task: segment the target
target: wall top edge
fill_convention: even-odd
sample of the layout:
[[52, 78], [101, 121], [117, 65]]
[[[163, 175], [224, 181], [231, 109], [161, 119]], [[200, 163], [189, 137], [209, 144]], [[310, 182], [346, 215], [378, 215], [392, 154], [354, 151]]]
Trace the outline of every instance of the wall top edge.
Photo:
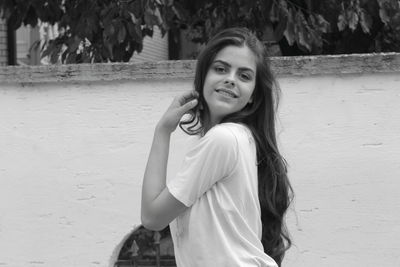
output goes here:
[[[88, 64], [54, 65], [30, 66], [4, 66], [0, 67], [0, 83], [32, 83], [55, 82], [84, 82], [127, 80], [166, 79], [190, 79], [194, 77], [196, 62], [195, 60], [179, 60], [177, 61], [167, 61], [136, 63], [122, 63]], [[360, 54], [338, 55], [310, 56], [282, 57], [270, 57], [272, 70], [278, 76], [294, 75], [298, 76], [321, 75], [359, 74], [372, 73], [387, 73], [400, 72], [400, 53], [378, 53], [374, 54]]]

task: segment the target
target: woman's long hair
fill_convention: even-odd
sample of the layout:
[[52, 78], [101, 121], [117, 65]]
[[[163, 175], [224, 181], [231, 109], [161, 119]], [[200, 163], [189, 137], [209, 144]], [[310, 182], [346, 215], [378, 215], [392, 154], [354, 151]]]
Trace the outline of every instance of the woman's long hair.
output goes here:
[[209, 110], [203, 94], [204, 81], [210, 66], [219, 51], [229, 45], [241, 47], [246, 45], [255, 55], [257, 59], [256, 66], [256, 82], [253, 94], [253, 102], [241, 110], [224, 118], [221, 122], [235, 122], [245, 124], [251, 131], [256, 141], [258, 168], [258, 191], [261, 210], [262, 232], [261, 240], [265, 252], [275, 260], [280, 267], [285, 252], [292, 244], [285, 225], [284, 216], [292, 200], [293, 192], [287, 176], [286, 162], [280, 154], [277, 145], [275, 129], [275, 114], [277, 109], [279, 96], [279, 87], [269, 66], [266, 49], [262, 43], [247, 28], [229, 28], [219, 33], [210, 40], [198, 58], [194, 83], [195, 90], [199, 93], [199, 103], [192, 111], [190, 118], [181, 122], [179, 125], [182, 130], [191, 135], [199, 134], [203, 135], [210, 129]]

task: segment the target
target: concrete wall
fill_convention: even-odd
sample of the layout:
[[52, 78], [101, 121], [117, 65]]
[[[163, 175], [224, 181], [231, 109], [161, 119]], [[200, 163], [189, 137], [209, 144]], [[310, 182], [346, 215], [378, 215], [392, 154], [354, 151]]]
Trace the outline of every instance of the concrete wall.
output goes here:
[[7, 46], [7, 28], [5, 20], [1, 19], [0, 20], [0, 66], [4, 66], [7, 65], [8, 61]]
[[[117, 245], [127, 233], [140, 223], [140, 193], [143, 174], [155, 124], [175, 95], [191, 88], [195, 61], [178, 61], [174, 62], [145, 63], [138, 65], [123, 64], [22, 67], [4, 67], [0, 69], [0, 266], [108, 266]], [[294, 243], [283, 264], [288, 267], [309, 266], [400, 266], [400, 195], [398, 191], [400, 184], [400, 54], [377, 54], [366, 55], [318, 57], [276, 58], [271, 62], [278, 76], [282, 91], [279, 126], [279, 137], [282, 151], [289, 164], [289, 173], [296, 195], [295, 201], [288, 215], [288, 224]], [[173, 137], [169, 175], [176, 172], [187, 137], [178, 130]]]

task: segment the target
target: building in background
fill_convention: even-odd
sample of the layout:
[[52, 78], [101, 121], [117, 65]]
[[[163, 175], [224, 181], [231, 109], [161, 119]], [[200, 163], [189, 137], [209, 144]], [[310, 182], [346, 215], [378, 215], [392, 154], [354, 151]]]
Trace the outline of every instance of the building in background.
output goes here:
[[[9, 33], [7, 33], [7, 26], [5, 20], [0, 20], [0, 65], [35, 65], [48, 64], [48, 60], [40, 58], [40, 54], [41, 48], [46, 40], [57, 38], [58, 32], [57, 26], [53, 26], [43, 22], [39, 27], [21, 26], [17, 31], [13, 32], [13, 42], [9, 42]], [[146, 36], [143, 41], [143, 49], [141, 53], [134, 53], [130, 62], [137, 63], [149, 61], [177, 60], [184, 59], [195, 59], [201, 46], [193, 43], [186, 39], [186, 32], [180, 30], [170, 31], [162, 37], [161, 32], [158, 27], [154, 27], [154, 32], [152, 37]], [[9, 61], [10, 51], [14, 56], [14, 60]]]
[[16, 57], [17, 65], [40, 65], [40, 42], [39, 27], [35, 27], [33, 28], [29, 26], [21, 26], [16, 32]]
[[140, 54], [135, 51], [130, 61], [136, 63], [148, 61], [156, 61], [169, 60], [169, 53], [168, 40], [169, 35], [165, 34], [162, 38], [161, 33], [158, 27], [154, 27], [153, 35], [152, 37], [146, 36], [143, 40], [143, 49]]
[[7, 36], [7, 28], [6, 23], [4, 20], [0, 19], [0, 66], [3, 66], [8, 65], [8, 61]]

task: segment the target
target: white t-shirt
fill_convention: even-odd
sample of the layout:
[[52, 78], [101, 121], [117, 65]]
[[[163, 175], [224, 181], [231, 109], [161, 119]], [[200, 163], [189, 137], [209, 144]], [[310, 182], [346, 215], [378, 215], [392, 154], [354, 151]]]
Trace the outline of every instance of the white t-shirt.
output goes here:
[[180, 170], [176, 176], [168, 180], [167, 186], [171, 194], [189, 208], [170, 223], [170, 227], [174, 245], [177, 267], [208, 267], [217, 266], [242, 267], [249, 266], [276, 267], [277, 265], [273, 259], [264, 253], [261, 238], [262, 228], [258, 195], [258, 189], [255, 142], [250, 130], [244, 125], [233, 123], [223, 123], [215, 126], [207, 132], [205, 136], [199, 139], [196, 145], [192, 147], [186, 155]]

